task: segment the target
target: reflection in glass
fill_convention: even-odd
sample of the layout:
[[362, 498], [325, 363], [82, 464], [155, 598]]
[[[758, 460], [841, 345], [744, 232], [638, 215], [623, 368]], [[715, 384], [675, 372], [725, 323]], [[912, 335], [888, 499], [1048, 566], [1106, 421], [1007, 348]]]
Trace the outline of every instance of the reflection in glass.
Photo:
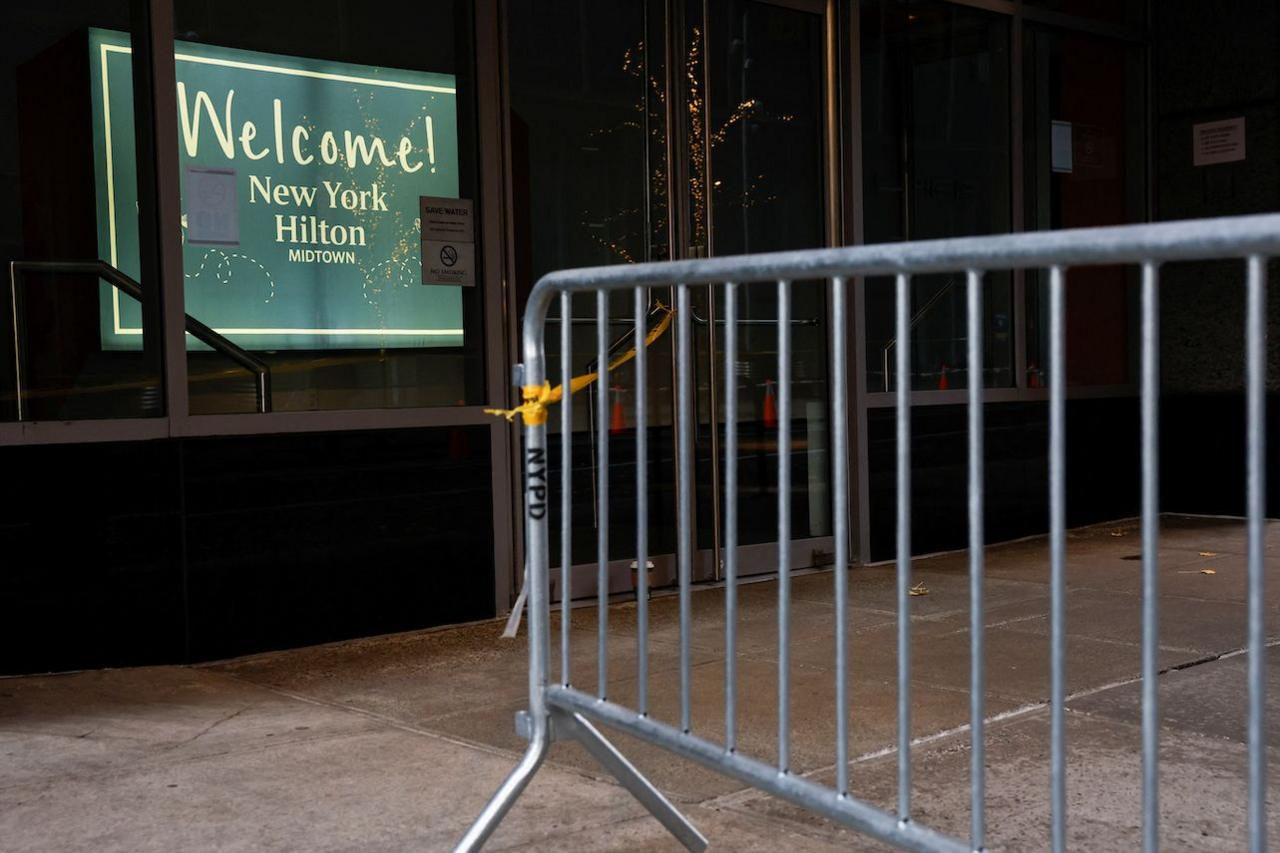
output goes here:
[[[1144, 220], [1143, 120], [1143, 73], [1137, 49], [1123, 43], [1093, 36], [1027, 27], [1024, 38], [1024, 171], [1027, 189], [1025, 214], [1028, 229], [1053, 229], [1113, 225]], [[1067, 380], [1070, 385], [1123, 385], [1130, 380], [1129, 340], [1136, 271], [1113, 267], [1087, 267], [1069, 270], [1066, 294]], [[1047, 272], [1027, 271], [1027, 386], [1040, 387], [1047, 382]]]
[[[0, 101], [0, 156], [4, 163], [6, 209], [0, 223], [3, 262], [18, 261], [11, 283], [6, 281], [0, 316], [6, 340], [0, 351], [0, 419], [55, 420], [162, 416], [156, 282], [144, 274], [144, 258], [154, 258], [155, 246], [143, 237], [138, 175], [141, 154], [133, 142], [133, 56], [103, 52], [95, 38], [105, 28], [127, 35], [132, 25], [128, 2], [107, 2], [55, 9], [50, 4], [24, 0], [4, 4], [0, 19], [5, 45], [0, 75], [6, 94]], [[122, 349], [113, 334], [123, 310], [128, 312], [133, 344]], [[108, 102], [103, 73], [109, 59], [124, 72]], [[108, 103], [120, 104], [122, 110], [113, 126]]]
[[[818, 247], [824, 244], [822, 16], [754, 0], [739, 0], [710, 6], [706, 53], [707, 105], [700, 84], [689, 88], [691, 187], [694, 212], [693, 244], [708, 246], [716, 256]], [[710, 320], [723, 314], [723, 287], [698, 293], [700, 321], [697, 325], [698, 421], [695, 450], [699, 484], [697, 514], [700, 547], [711, 547], [714, 519], [711, 455], [723, 448], [723, 418], [733, 415], [739, 428], [739, 544], [746, 546], [777, 541], [777, 453], [792, 454], [792, 535], [796, 540], [830, 534], [826, 290], [823, 282], [803, 281], [792, 284], [792, 448], [777, 447], [777, 289], [766, 281], [738, 288], [738, 358], [733, 378], [738, 386], [739, 411], [723, 413], [723, 331]], [[691, 54], [701, 55], [700, 29], [693, 29]], [[697, 230], [702, 218], [709, 220], [709, 233]], [[711, 423], [719, 433], [713, 446]], [[700, 188], [710, 178], [710, 191]], [[694, 130], [704, 130], [705, 141]]]
[[[510, 31], [522, 35], [509, 41], [511, 100], [511, 151], [518, 311], [537, 278], [557, 269], [666, 259], [668, 251], [664, 44], [662, 3], [642, 2], [564, 6], [523, 0], [509, 4]], [[671, 349], [674, 336], [669, 330], [648, 349], [648, 469], [651, 554], [674, 552], [674, 437], [671, 401]], [[635, 558], [635, 364], [628, 364], [608, 374], [609, 552], [612, 559]], [[573, 455], [572, 561], [576, 564], [594, 563], [599, 521], [595, 502], [598, 458], [596, 391], [594, 384], [569, 399], [574, 418]], [[571, 373], [578, 376], [596, 369], [596, 295], [582, 294], [573, 297]], [[617, 292], [609, 297], [607, 350], [615, 355], [633, 346], [633, 293]], [[554, 385], [561, 375], [559, 339], [562, 318], [557, 300], [547, 325], [547, 372]], [[668, 288], [648, 293], [650, 326], [657, 327], [673, 300]], [[552, 562], [560, 558], [559, 502], [552, 509]], [[559, 440], [550, 442], [552, 482], [558, 483], [561, 467]], [[573, 589], [576, 597], [594, 594], [594, 568]], [[619, 591], [630, 579], [624, 568], [611, 583]], [[559, 410], [547, 423], [552, 434], [560, 433]]]
[[[867, 0], [861, 6], [863, 95], [864, 235], [868, 243], [1007, 232], [1010, 228], [1009, 75], [1009, 26], [1007, 18], [966, 7], [934, 2]], [[944, 390], [968, 387], [964, 274], [913, 277], [911, 297], [911, 364], [913, 390]], [[1012, 286], [1007, 273], [987, 274], [984, 289], [984, 386], [1013, 386]], [[866, 283], [868, 381], [872, 391], [889, 391], [895, 387], [890, 367], [894, 362], [893, 281], [875, 278]]]

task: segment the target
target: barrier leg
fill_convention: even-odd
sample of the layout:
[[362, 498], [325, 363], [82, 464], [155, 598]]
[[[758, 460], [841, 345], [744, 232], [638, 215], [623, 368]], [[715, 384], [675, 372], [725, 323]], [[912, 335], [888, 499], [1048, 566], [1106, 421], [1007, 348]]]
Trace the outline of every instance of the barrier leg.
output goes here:
[[546, 755], [550, 740], [547, 717], [543, 717], [533, 723], [529, 745], [519, 764], [508, 776], [454, 849], [454, 853], [475, 853], [479, 851], [520, 795], [538, 769]]
[[581, 743], [597, 762], [612, 775], [688, 850], [698, 853], [707, 849], [708, 841], [617, 749], [586, 720], [578, 714], [570, 712], [555, 713], [556, 734], [570, 737]]

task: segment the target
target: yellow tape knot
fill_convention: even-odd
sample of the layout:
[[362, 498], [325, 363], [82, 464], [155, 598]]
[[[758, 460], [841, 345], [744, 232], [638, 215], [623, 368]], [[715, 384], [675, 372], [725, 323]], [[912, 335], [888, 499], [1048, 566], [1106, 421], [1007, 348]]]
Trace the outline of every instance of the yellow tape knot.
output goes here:
[[523, 404], [512, 409], [484, 409], [485, 413], [497, 416], [505, 417], [509, 421], [513, 421], [517, 415], [521, 416], [525, 424], [535, 426], [544, 424], [548, 417], [548, 406], [556, 400], [549, 382], [545, 382], [541, 385], [530, 385], [522, 387]]

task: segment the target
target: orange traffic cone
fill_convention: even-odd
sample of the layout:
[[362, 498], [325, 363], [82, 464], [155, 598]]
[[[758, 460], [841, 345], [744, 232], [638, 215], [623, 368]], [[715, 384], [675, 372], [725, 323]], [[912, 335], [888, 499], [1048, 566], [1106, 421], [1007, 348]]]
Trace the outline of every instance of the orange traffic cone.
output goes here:
[[1036, 362], [1031, 362], [1028, 367], [1028, 388], [1039, 388], [1043, 387], [1040, 372], [1037, 366]]
[[763, 401], [762, 414], [763, 423], [766, 429], [776, 429], [778, 425], [778, 416], [775, 397], [773, 389], [774, 384], [774, 380], [767, 380], [762, 384], [765, 388], [765, 393]]
[[624, 409], [621, 398], [621, 393], [624, 389], [620, 386], [612, 386], [611, 390], [615, 392], [611, 411], [610, 434], [617, 435], [625, 431], [625, 416]]
[[946, 363], [942, 363], [941, 367], [940, 376], [937, 388], [939, 390], [949, 390], [948, 367]]

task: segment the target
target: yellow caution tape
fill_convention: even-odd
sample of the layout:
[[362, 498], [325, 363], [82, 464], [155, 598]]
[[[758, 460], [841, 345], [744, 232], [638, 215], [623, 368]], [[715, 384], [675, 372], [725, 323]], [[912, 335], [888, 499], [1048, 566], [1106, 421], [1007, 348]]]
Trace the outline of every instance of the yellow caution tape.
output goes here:
[[[485, 413], [504, 417], [510, 422], [518, 415], [522, 417], [525, 424], [535, 426], [544, 424], [548, 418], [547, 407], [560, 402], [564, 395], [563, 385], [551, 386], [548, 381], [543, 384], [522, 386], [522, 404], [512, 409], [484, 409]], [[644, 347], [648, 348], [668, 330], [675, 312], [658, 302], [656, 308], [664, 314], [663, 319], [645, 336]], [[595, 371], [571, 378], [568, 393], [574, 394], [589, 386], [600, 378], [600, 371]], [[605, 373], [611, 372], [630, 361], [636, 356], [637, 348], [633, 346], [607, 363]]]

